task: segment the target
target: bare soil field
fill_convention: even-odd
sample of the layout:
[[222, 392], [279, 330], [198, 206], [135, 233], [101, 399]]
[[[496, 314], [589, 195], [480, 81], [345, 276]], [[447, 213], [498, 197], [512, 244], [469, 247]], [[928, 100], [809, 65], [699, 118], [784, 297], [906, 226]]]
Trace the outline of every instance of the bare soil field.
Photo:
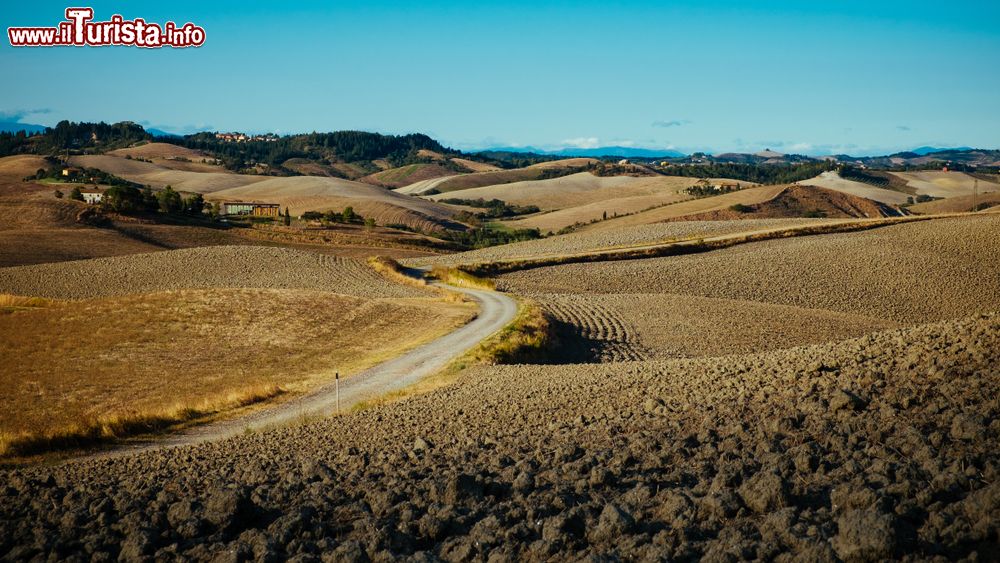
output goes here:
[[[891, 174], [902, 179], [919, 194], [945, 198], [960, 196], [972, 195], [974, 187], [975, 179], [971, 176], [960, 172], [922, 171], [918, 172], [891, 172]], [[979, 180], [979, 194], [1000, 191], [1000, 184]]]
[[883, 332], [848, 341], [738, 357], [576, 366], [485, 366], [462, 376], [459, 384], [402, 402], [304, 425], [176, 450], [150, 452], [132, 457], [8, 471], [3, 474], [0, 550], [9, 559], [61, 558], [77, 552], [97, 559], [144, 558], [207, 560], [223, 556], [260, 559], [314, 559], [323, 553], [336, 560], [584, 560], [848, 560], [995, 558], [1000, 514], [999, 405], [1000, 319], [993, 315]]
[[559, 350], [567, 355], [563, 361], [614, 361], [747, 354], [846, 339], [898, 326], [892, 322], [862, 316], [743, 300], [709, 298], [665, 293], [658, 294], [533, 294], [532, 298], [563, 324]]
[[821, 309], [903, 323], [914, 323], [953, 318], [993, 310], [1000, 301], [1000, 284], [996, 284], [1000, 255], [992, 250], [1000, 247], [1000, 217], [986, 214], [891, 226], [864, 232], [824, 235], [758, 242], [697, 255], [547, 267], [505, 274], [498, 279], [498, 288], [520, 294], [549, 293], [637, 294], [648, 293], [670, 293], [779, 304], [809, 309]]
[[898, 206], [906, 203], [908, 197], [913, 197], [903, 192], [878, 187], [860, 182], [845, 179], [841, 177], [834, 171], [827, 171], [814, 178], [797, 183], [801, 185], [815, 186], [844, 193], [861, 198], [865, 198], [885, 204]]
[[446, 176], [455, 175], [454, 171], [437, 164], [412, 164], [410, 165], [385, 170], [359, 178], [357, 181], [392, 189], [398, 188], [418, 182]]
[[83, 299], [138, 294], [180, 289], [232, 288], [277, 289], [306, 289], [372, 298], [426, 297], [436, 295], [432, 290], [390, 283], [365, 264], [352, 259], [281, 248], [246, 246], [225, 246], [187, 249], [50, 264], [13, 267], [0, 269], [0, 293], [67, 299]]
[[798, 219], [751, 219], [735, 221], [680, 221], [630, 226], [600, 230], [584, 230], [561, 235], [458, 253], [413, 259], [406, 263], [419, 266], [472, 264], [485, 262], [518, 260], [584, 253], [626, 247], [659, 244], [675, 241], [777, 228], [787, 228], [814, 224], [833, 223], [837, 220], [796, 218]]
[[[0, 337], [4, 342], [0, 360], [5, 367], [0, 382], [6, 391], [0, 399], [0, 436], [57, 434], [100, 420], [113, 420], [154, 413], [166, 413], [206, 404], [224, 408], [230, 400], [263, 389], [279, 388], [291, 394], [332, 378], [335, 370], [346, 376], [461, 325], [471, 317], [471, 306], [431, 298], [371, 299], [320, 291], [287, 289], [209, 289], [175, 291], [59, 303], [52, 306], [0, 314]], [[409, 329], [414, 323], [421, 325], [420, 332]]]
[[294, 216], [309, 211], [342, 210], [350, 205], [358, 213], [366, 217], [373, 217], [379, 225], [401, 224], [423, 231], [432, 231], [460, 225], [451, 221], [452, 211], [437, 203], [399, 194], [373, 185], [334, 178], [318, 177], [287, 177], [283, 178], [266, 178], [250, 185], [217, 191], [207, 195], [209, 201], [260, 201], [279, 204], [283, 208], [287, 207]]
[[157, 246], [142, 241], [131, 239], [112, 230], [85, 228], [51, 228], [49, 229], [17, 230], [0, 230], [0, 268], [25, 265], [75, 260], [149, 252], [160, 250]]

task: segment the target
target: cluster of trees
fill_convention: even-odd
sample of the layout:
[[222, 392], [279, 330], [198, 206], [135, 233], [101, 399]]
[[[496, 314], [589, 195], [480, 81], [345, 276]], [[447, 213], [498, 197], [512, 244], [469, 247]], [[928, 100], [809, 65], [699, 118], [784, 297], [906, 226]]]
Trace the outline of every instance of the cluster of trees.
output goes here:
[[246, 168], [253, 163], [263, 163], [276, 168], [289, 158], [304, 158], [312, 160], [331, 162], [335, 161], [352, 162], [385, 159], [395, 167], [424, 161], [417, 153], [421, 148], [447, 154], [457, 154], [426, 135], [414, 134], [397, 136], [357, 131], [341, 131], [329, 133], [313, 133], [280, 137], [275, 140], [254, 140], [243, 142], [234, 142], [217, 139], [214, 133], [200, 133], [181, 138], [161, 140], [212, 153], [219, 157], [227, 168], [236, 170]]
[[88, 183], [117, 186], [129, 186], [141, 188], [141, 185], [95, 168], [85, 168], [69, 176], [62, 175], [63, 166], [59, 165], [55, 165], [47, 169], [38, 169], [33, 176], [29, 176], [26, 180], [35, 179], [35, 180], [52, 179], [74, 183]]
[[446, 231], [440, 238], [457, 244], [465, 248], [475, 249], [521, 241], [537, 239], [542, 236], [538, 229], [521, 229], [505, 230], [480, 227], [463, 231]]
[[461, 205], [483, 209], [484, 211], [471, 214], [466, 212], [460, 213], [460, 217], [456, 217], [458, 221], [466, 222], [462, 218], [470, 215], [480, 220], [496, 219], [540, 212], [540, 208], [534, 205], [521, 206], [509, 204], [499, 199], [486, 200], [482, 198], [474, 199], [450, 198], [439, 200], [444, 203], [456, 205]]
[[669, 165], [661, 169], [664, 174], [672, 176], [729, 178], [765, 184], [777, 184], [792, 183], [814, 177], [823, 172], [837, 169], [837, 164], [833, 162], [821, 161], [823, 162], [809, 162], [783, 165], [779, 164], [746, 164], [716, 163], [692, 165]]
[[890, 180], [886, 175], [868, 172], [853, 166], [845, 165], [838, 170], [838, 174], [845, 179], [861, 182], [880, 187], [885, 187], [889, 185]]
[[141, 190], [133, 186], [113, 186], [105, 190], [101, 205], [104, 209], [123, 214], [155, 213], [157, 212], [174, 215], [182, 215], [201, 216], [207, 206], [202, 194], [195, 194], [186, 198], [169, 186], [156, 192], [147, 187]]
[[[369, 227], [373, 227], [377, 224], [372, 216], [367, 218], [354, 211], [353, 207], [347, 206], [343, 211], [329, 210], [325, 212], [313, 211], [308, 211], [302, 214], [301, 218], [305, 220], [316, 221], [320, 221], [328, 223], [353, 224], [363, 224]], [[290, 224], [287, 207], [285, 212], [286, 220], [285, 225]]]
[[697, 197], [706, 197], [724, 194], [740, 190], [740, 186], [731, 184], [723, 185], [717, 187], [707, 183], [703, 184], [699, 184], [686, 188], [685, 191], [690, 195]]
[[104, 150], [128, 146], [139, 141], [152, 140], [152, 136], [139, 125], [129, 121], [110, 124], [104, 122], [94, 123], [78, 123], [63, 120], [54, 127], [33, 135], [28, 135], [21, 131], [14, 133], [0, 133], [0, 156], [29, 153], [38, 154], [54, 154], [69, 150], [100, 149]]

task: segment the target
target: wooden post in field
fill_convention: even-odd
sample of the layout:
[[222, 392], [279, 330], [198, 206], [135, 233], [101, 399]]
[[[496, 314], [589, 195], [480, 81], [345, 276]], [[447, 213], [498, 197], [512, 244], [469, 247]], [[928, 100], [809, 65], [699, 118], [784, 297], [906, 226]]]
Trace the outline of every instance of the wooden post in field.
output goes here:
[[336, 401], [337, 414], [340, 415], [340, 404], [339, 381], [339, 372], [335, 372], [335, 377]]

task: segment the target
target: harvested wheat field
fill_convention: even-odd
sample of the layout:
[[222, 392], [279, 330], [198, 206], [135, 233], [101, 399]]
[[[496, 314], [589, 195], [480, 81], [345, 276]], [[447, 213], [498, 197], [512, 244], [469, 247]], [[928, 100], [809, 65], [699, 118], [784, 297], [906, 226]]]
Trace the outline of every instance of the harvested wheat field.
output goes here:
[[810, 309], [820, 309], [902, 323], [921, 323], [992, 311], [1000, 301], [1000, 286], [997, 282], [1000, 263], [1000, 218], [986, 214], [897, 225], [861, 232], [800, 237], [752, 243], [696, 255], [548, 267], [501, 275], [497, 287], [517, 294], [560, 293], [627, 294], [668, 293], [772, 303]]
[[148, 293], [176, 289], [239, 288], [270, 289], [303, 289], [332, 292], [361, 297], [378, 298], [424, 297], [435, 294], [428, 289], [390, 283], [365, 264], [357, 260], [281, 248], [249, 246], [225, 246], [187, 249], [79, 261], [6, 268], [0, 269], [0, 293], [66, 299], [83, 299]]
[[492, 171], [463, 174], [445, 178], [429, 187], [425, 184], [420, 184], [400, 189], [406, 193], [421, 194], [432, 189], [442, 193], [516, 182], [538, 180], [552, 177], [556, 175], [581, 171], [591, 164], [597, 162], [595, 159], [575, 158], [541, 163], [524, 168], [505, 170], [499, 169]]
[[0, 549], [16, 559], [86, 550], [99, 557], [210, 559], [225, 553], [253, 559], [309, 559], [322, 552], [337, 560], [582, 559], [753, 559], [858, 560], [992, 557], [1000, 515], [996, 451], [999, 383], [992, 375], [1000, 361], [1000, 319], [982, 316], [878, 333], [849, 341], [738, 357], [579, 366], [502, 366], [476, 368], [451, 387], [406, 401], [318, 422], [184, 449], [6, 473], [0, 516], [7, 522]]
[[[172, 291], [70, 302], [0, 314], [0, 338], [5, 342], [0, 358], [5, 368], [0, 380], [6, 391], [0, 401], [0, 437], [61, 435], [105, 421], [162, 417], [168, 419], [186, 408], [214, 412], [283, 392], [302, 391], [333, 376], [334, 370], [349, 375], [450, 330], [468, 320], [470, 307], [427, 298], [367, 299], [323, 291], [282, 289], [212, 289]], [[416, 322], [424, 329], [417, 333], [404, 328]]]
[[[908, 186], [916, 190], [917, 194], [946, 198], [961, 196], [972, 195], [976, 179], [969, 175], [960, 172], [926, 171], [919, 172], [891, 172], [891, 174], [905, 180]], [[1000, 184], [983, 180], [978, 180], [978, 189], [980, 194], [1000, 191]]]
[[798, 184], [818, 187], [836, 191], [858, 197], [873, 200], [884, 204], [896, 206], [905, 204], [912, 195], [899, 191], [882, 188], [860, 182], [844, 179], [834, 171], [822, 172], [818, 177], [798, 182]]

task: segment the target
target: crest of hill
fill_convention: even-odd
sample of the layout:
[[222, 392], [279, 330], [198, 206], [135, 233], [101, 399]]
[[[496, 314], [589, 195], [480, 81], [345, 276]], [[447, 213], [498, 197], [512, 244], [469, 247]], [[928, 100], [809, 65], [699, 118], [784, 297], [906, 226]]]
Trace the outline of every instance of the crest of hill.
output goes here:
[[359, 178], [358, 181], [392, 189], [406, 186], [414, 183], [447, 176], [454, 175], [455, 172], [436, 163], [432, 164], [412, 164], [385, 170]]
[[622, 216], [582, 226], [580, 231], [612, 229], [623, 227], [656, 223], [673, 220], [682, 217], [718, 210], [725, 209], [737, 204], [744, 205], [752, 205], [766, 201], [778, 195], [785, 188], [782, 186], [762, 186], [754, 187], [716, 196], [693, 199], [687, 199], [627, 216]]
[[797, 183], [801, 185], [809, 185], [836, 191], [853, 196], [865, 198], [889, 205], [901, 205], [906, 203], [910, 195], [902, 192], [843, 178], [834, 171], [827, 171], [814, 178]]
[[379, 225], [400, 224], [422, 231], [438, 231], [444, 229], [464, 229], [463, 225], [452, 221], [453, 211], [438, 203], [398, 194], [373, 185], [335, 178], [301, 176], [297, 177], [263, 177], [261, 181], [244, 186], [217, 191], [208, 195], [209, 201], [256, 201], [279, 204], [283, 208], [288, 207], [291, 214], [298, 215], [308, 211], [342, 210], [350, 205], [354, 211], [366, 217], [372, 217]]
[[118, 149], [105, 153], [112, 156], [124, 157], [127, 155], [133, 157], [170, 159], [175, 158], [182, 158], [199, 159], [206, 158], [206, 154], [200, 151], [168, 143], [152, 142], [135, 145], [131, 147]]
[[0, 158], [0, 180], [14, 182], [18, 182], [27, 176], [35, 174], [38, 169], [47, 169], [50, 165], [44, 157], [33, 155], [16, 155]]
[[702, 221], [709, 220], [768, 219], [804, 217], [849, 218], [869, 218], [897, 216], [902, 214], [898, 209], [872, 200], [814, 186], [792, 185], [785, 187], [772, 198], [736, 209], [731, 207], [677, 217], [671, 220], [689, 220]]
[[[449, 177], [434, 185], [434, 189], [441, 193], [473, 188], [523, 181], [539, 180], [582, 171], [597, 160], [584, 158], [573, 158], [536, 164], [525, 168], [463, 174]], [[406, 193], [424, 193], [430, 189], [423, 185], [420, 192], [409, 191]], [[401, 190], [407, 190], [406, 186]]]
[[216, 172], [204, 172], [172, 169], [160, 164], [152, 163], [110, 155], [71, 156], [70, 163], [76, 166], [98, 169], [133, 182], [157, 188], [162, 188], [168, 185], [179, 191], [207, 194], [217, 191], [246, 185], [267, 180], [267, 176], [240, 175], [220, 170]]
[[[516, 205], [534, 205], [545, 211], [563, 210], [568, 212], [559, 216], [569, 217], [569, 209], [593, 204], [604, 204], [603, 209], [621, 214], [636, 212], [658, 205], [691, 197], [684, 191], [699, 182], [698, 178], [663, 176], [597, 176], [585, 171], [552, 179], [526, 181], [457, 191], [431, 196], [434, 200], [454, 198], [465, 199], [498, 199]], [[595, 209], [597, 218], [601, 217], [602, 209], [600, 205]], [[751, 183], [725, 180], [718, 180], [746, 185]], [[554, 213], [536, 216], [540, 220]]]
[[492, 172], [501, 170], [502, 169], [494, 165], [456, 157], [449, 159], [454, 163], [472, 172]]
[[921, 214], [956, 213], [972, 211], [973, 205], [977, 206], [980, 211], [984, 210], [996, 212], [1000, 209], [1000, 192], [991, 192], [974, 196], [970, 195], [964, 196], [958, 196], [937, 200], [925, 202], [909, 206], [908, 210], [914, 213]]
[[[898, 177], [905, 181], [909, 187], [915, 188], [917, 194], [945, 198], [972, 195], [977, 178], [961, 172], [925, 171], [917, 172], [889, 172], [894, 176]], [[978, 179], [978, 190], [980, 194], [1000, 191], [1000, 185], [994, 182]]]

